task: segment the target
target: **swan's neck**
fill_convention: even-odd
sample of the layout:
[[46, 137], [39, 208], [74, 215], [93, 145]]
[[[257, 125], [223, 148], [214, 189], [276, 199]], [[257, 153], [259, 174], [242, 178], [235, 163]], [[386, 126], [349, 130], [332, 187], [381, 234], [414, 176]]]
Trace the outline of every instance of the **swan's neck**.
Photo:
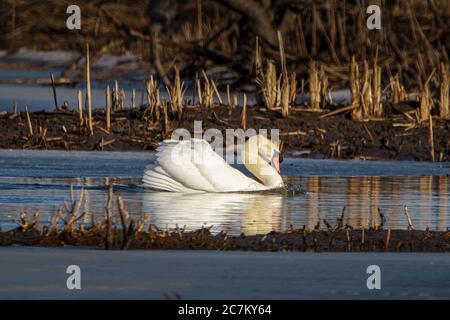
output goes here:
[[283, 186], [283, 181], [281, 177], [275, 169], [265, 160], [260, 156], [258, 152], [252, 152], [252, 150], [249, 150], [248, 146], [246, 145], [242, 152], [242, 159], [246, 168], [266, 187], [275, 188]]

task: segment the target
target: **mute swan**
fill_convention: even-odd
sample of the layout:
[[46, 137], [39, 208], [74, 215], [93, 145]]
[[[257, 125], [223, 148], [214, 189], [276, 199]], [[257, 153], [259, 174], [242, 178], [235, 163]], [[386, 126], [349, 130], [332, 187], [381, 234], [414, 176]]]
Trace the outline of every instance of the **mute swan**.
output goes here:
[[280, 175], [279, 156], [280, 152], [278, 147], [271, 141], [261, 135], [255, 135], [248, 139], [241, 150], [240, 158], [251, 177], [246, 176], [243, 169], [229, 164], [211, 148], [208, 142], [202, 139], [193, 139], [180, 141], [176, 140], [166, 140], [159, 145], [157, 152], [150, 165], [146, 167], [143, 179], [143, 186], [158, 190], [187, 193], [206, 192], [222, 192], [257, 191], [281, 188], [285, 185]]

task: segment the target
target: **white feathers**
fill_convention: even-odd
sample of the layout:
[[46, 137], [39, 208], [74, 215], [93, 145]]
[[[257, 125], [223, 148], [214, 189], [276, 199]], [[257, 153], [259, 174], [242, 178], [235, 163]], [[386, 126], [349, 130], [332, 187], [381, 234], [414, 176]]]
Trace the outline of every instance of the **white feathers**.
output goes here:
[[200, 192], [225, 192], [266, 190], [272, 188], [262, 184], [256, 180], [248, 177], [241, 171], [231, 166], [220, 156], [213, 150], [207, 141], [199, 139], [191, 139], [182, 141], [172, 140], [167, 140], [159, 144], [156, 154], [151, 163], [145, 170], [143, 180], [144, 186], [154, 189], [175, 192], [191, 193]]
[[213, 151], [211, 147], [206, 141], [198, 139], [190, 139], [192, 140], [180, 141], [168, 140], [161, 143], [157, 149], [157, 153], [151, 164], [145, 170], [143, 181], [145, 186], [153, 189], [177, 192], [225, 192], [247, 190], [254, 190], [259, 183], [247, 177], [238, 170], [228, 165], [223, 158]]

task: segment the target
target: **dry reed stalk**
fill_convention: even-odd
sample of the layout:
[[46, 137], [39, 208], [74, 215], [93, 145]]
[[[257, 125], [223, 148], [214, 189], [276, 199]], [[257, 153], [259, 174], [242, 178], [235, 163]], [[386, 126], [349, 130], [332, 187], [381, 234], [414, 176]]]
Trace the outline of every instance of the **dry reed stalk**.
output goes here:
[[156, 90], [156, 105], [158, 108], [161, 104], [160, 99], [160, 92], [158, 87]]
[[357, 107], [353, 105], [350, 105], [343, 107], [325, 114], [322, 115], [317, 118], [321, 119], [336, 115], [337, 114], [348, 111], [352, 111]]
[[135, 109], [136, 107], [136, 91], [134, 87], [132, 90], [131, 101], [131, 105], [132, 109]]
[[289, 78], [283, 76], [282, 80], [281, 95], [281, 109], [282, 117], [286, 118], [287, 117], [289, 116], [290, 112], [290, 87]]
[[82, 99], [82, 90], [78, 90], [77, 93], [78, 110], [79, 116], [79, 122], [81, 128], [83, 125], [83, 116]]
[[433, 127], [433, 122], [432, 117], [433, 116], [429, 115], [429, 136], [430, 154], [430, 160], [433, 162], [435, 162], [435, 149], [434, 144]]
[[293, 106], [295, 106], [297, 95], [297, 85], [298, 87], [297, 80], [297, 76], [295, 71], [293, 71], [290, 76], [290, 81], [289, 85], [290, 89], [289, 98], [290, 104]]
[[202, 106], [203, 104], [202, 94], [201, 83], [199, 79], [197, 77], [196, 82], [196, 84], [198, 99], [199, 106]]
[[241, 128], [245, 130], [246, 130], [247, 124], [247, 97], [245, 93], [244, 92], [243, 98], [243, 102], [241, 122]]
[[155, 108], [160, 106], [158, 85], [157, 81], [153, 79], [152, 75], [149, 80], [148, 79], [146, 83], [147, 103], [147, 107], [149, 110], [150, 115], [153, 115]]
[[314, 110], [320, 110], [321, 97], [320, 92], [321, 94], [321, 84], [319, 78], [319, 73], [317, 67], [317, 63], [314, 61], [312, 59], [309, 65], [309, 82], [310, 100], [311, 108]]
[[378, 214], [380, 218], [380, 223], [378, 227], [379, 229], [383, 229], [384, 226], [386, 222], [386, 220], [385, 216], [382, 212], [380, 208], [377, 208]]
[[204, 86], [203, 95], [204, 93], [203, 101], [206, 107], [211, 108], [213, 107], [213, 101], [214, 91], [213, 86], [211, 82], [208, 78], [206, 73], [203, 69], [202, 72], [204, 79]]
[[352, 101], [352, 108], [353, 106], [352, 117], [355, 119], [360, 119], [363, 117], [362, 116], [360, 108], [360, 94], [361, 90], [360, 85], [361, 81], [360, 80], [359, 67], [356, 61], [355, 56], [352, 56], [351, 64], [350, 69], [350, 81]]
[[381, 84], [381, 72], [382, 70], [380, 66], [378, 66], [377, 61], [374, 61], [373, 70], [373, 74], [372, 85], [373, 83], [372, 94], [373, 96], [372, 101], [373, 105], [372, 110], [372, 115], [376, 117], [378, 117], [382, 116], [383, 112], [381, 100], [382, 91]]
[[361, 86], [362, 84], [361, 99], [361, 112], [362, 118], [367, 118], [370, 114], [371, 116], [372, 104], [372, 91], [370, 81], [370, 72], [369, 67], [367, 61], [364, 61], [364, 69], [362, 81]]
[[105, 249], [107, 250], [111, 249], [113, 245], [112, 234], [112, 224], [113, 226], [112, 218], [112, 211], [113, 189], [113, 185], [109, 182], [108, 189], [108, 193], [107, 200], [105, 208], [106, 220], [106, 224], [105, 245]]
[[350, 232], [348, 228], [346, 228], [345, 231], [345, 239], [347, 246], [347, 251], [351, 252], [350, 251], [352, 250], [352, 243], [350, 235]]
[[230, 87], [227, 83], [226, 89], [227, 95], [227, 103], [228, 107], [231, 107], [231, 100], [230, 91]]
[[13, 107], [13, 115], [16, 115], [17, 113], [18, 107], [17, 102], [14, 102]]
[[339, 218], [337, 220], [337, 229], [343, 229], [344, 225], [345, 212], [346, 208], [346, 207], [344, 206], [341, 212], [341, 214]]
[[151, 110], [150, 113], [153, 118], [153, 121], [159, 123], [161, 114], [162, 107], [160, 103], [158, 103], [152, 112]]
[[115, 84], [113, 92], [114, 99], [113, 104], [113, 110], [117, 110], [119, 107], [119, 98], [120, 100], [119, 93], [119, 84], [118, 80], [115, 80]]
[[88, 124], [91, 136], [92, 134], [93, 136], [93, 121], [92, 117], [91, 92], [90, 71], [90, 66], [89, 47], [89, 43], [87, 43], [86, 46], [86, 87], [87, 89], [86, 94], [86, 98], [88, 117]]
[[130, 218], [128, 210], [121, 196], [120, 195], [117, 199], [117, 203], [121, 219], [122, 227], [122, 240], [121, 249], [124, 250], [128, 249], [129, 246], [134, 236], [135, 225], [133, 220], [130, 221]]
[[[278, 92], [280, 93], [280, 97], [281, 109], [282, 117], [288, 117], [290, 113], [291, 91], [291, 85], [294, 85], [294, 83], [291, 84], [290, 78], [288, 75], [286, 64], [286, 57], [285, 53], [283, 40], [282, 35], [280, 31], [278, 31], [277, 34], [279, 46], [280, 59], [281, 63], [281, 88]], [[293, 78], [293, 82], [297, 83], [296, 82], [296, 78]], [[292, 89], [296, 91], [296, 86]], [[279, 80], [277, 87], [280, 86]]]
[[71, 234], [75, 228], [75, 224], [80, 220], [86, 215], [86, 211], [80, 213], [81, 206], [85, 204], [86, 195], [84, 189], [81, 189], [78, 200], [76, 200], [74, 195], [73, 188], [73, 184], [70, 187], [70, 208], [64, 200], [64, 208], [66, 212], [66, 215], [63, 215], [60, 211], [60, 218], [64, 223], [66, 230]]
[[406, 91], [404, 87], [400, 82], [398, 74], [394, 77], [390, 77], [390, 85], [392, 92], [392, 99], [394, 104], [398, 104], [407, 100], [407, 95]]
[[111, 99], [110, 89], [109, 85], [107, 85], [105, 93], [106, 103], [106, 128], [109, 132], [111, 125]]
[[56, 89], [55, 84], [54, 77], [53, 73], [50, 73], [51, 82], [53, 91], [53, 94], [55, 106], [55, 110], [59, 109], [58, 108], [57, 97], [56, 93]]
[[28, 108], [29, 107], [25, 106], [25, 109], [27, 121], [29, 134], [31, 137], [33, 134], [33, 129], [30, 117], [28, 110]]
[[237, 95], [234, 95], [233, 100], [233, 104], [232, 108], [236, 108], [238, 105], [238, 99]]
[[265, 104], [268, 109], [272, 109], [276, 108], [279, 104], [280, 97], [278, 87], [278, 82], [276, 72], [276, 68], [274, 62], [271, 60], [267, 60], [266, 65], [266, 70], [265, 74], [262, 72], [259, 74], [256, 81], [260, 88], [261, 88], [261, 92], [263, 96]]
[[126, 97], [125, 90], [122, 88], [120, 92], [120, 108], [121, 110], [125, 109], [125, 103]]
[[224, 104], [223, 103], [221, 96], [218, 90], [214, 80], [211, 80], [211, 83], [213, 87], [213, 89], [219, 101], [220, 105]]
[[172, 86], [166, 87], [167, 92], [169, 96], [171, 103], [171, 107], [172, 111], [177, 113], [180, 119], [183, 111], [183, 100], [187, 89], [184, 85], [184, 82], [181, 82], [178, 68], [175, 68], [175, 74], [174, 85]]
[[329, 92], [329, 81], [325, 71], [322, 64], [321, 66], [320, 64], [319, 72], [319, 76], [320, 86], [321, 90], [320, 91], [321, 101], [322, 107], [325, 107], [328, 102], [331, 102]]
[[429, 117], [432, 104], [432, 100], [428, 82], [424, 84], [422, 92], [420, 94], [420, 102], [419, 117], [419, 121], [422, 122], [428, 120]]
[[386, 233], [384, 241], [384, 249], [387, 250], [388, 250], [389, 246], [389, 244], [391, 236], [391, 230], [389, 227], [386, 232]]
[[440, 95], [439, 112], [439, 116], [443, 119], [445, 119], [450, 118], [449, 105], [449, 80], [447, 67], [445, 63], [441, 61], [440, 68], [440, 82], [441, 80], [440, 88]]
[[[381, 101], [381, 67], [378, 66], [376, 58], [374, 61], [373, 67], [371, 69], [366, 59], [363, 64], [364, 68], [361, 76], [358, 65], [353, 55], [350, 70], [350, 82], [352, 98], [352, 104], [353, 108], [352, 115], [354, 119], [358, 120], [367, 119], [371, 117], [380, 117], [383, 111]], [[399, 90], [399, 84], [395, 83], [391, 78], [391, 87], [395, 90]], [[396, 91], [393, 95], [397, 95]]]
[[281, 64], [281, 71], [283, 76], [287, 77], [286, 57], [285, 54], [284, 45], [282, 35], [280, 31], [277, 31], [277, 35], [279, 47], [280, 60]]
[[165, 135], [168, 135], [170, 131], [170, 125], [168, 115], [168, 108], [166, 100], [165, 102], [164, 100], [162, 104], [163, 114], [163, 131]]
[[40, 216], [40, 211], [38, 208], [34, 214], [31, 222], [28, 222], [27, 215], [25, 212], [21, 212], [20, 216], [20, 220], [18, 222], [20, 231], [24, 232], [32, 230], [36, 228], [39, 222]]
[[415, 229], [413, 224], [412, 221], [412, 220], [409, 214], [407, 206], [404, 206], [404, 213], [407, 219], [408, 224], [408, 228], [406, 229], [410, 230], [414, 230]]
[[127, 208], [124, 203], [122, 196], [119, 196], [117, 199], [117, 203], [121, 220], [123, 236], [123, 240], [125, 240], [127, 237], [127, 230], [129, 219], [129, 212]]

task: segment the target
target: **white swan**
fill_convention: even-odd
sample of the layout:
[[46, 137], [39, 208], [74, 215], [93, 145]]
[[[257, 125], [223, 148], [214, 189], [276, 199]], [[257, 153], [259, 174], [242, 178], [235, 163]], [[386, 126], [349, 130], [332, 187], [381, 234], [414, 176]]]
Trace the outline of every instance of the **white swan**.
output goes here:
[[193, 139], [181, 141], [175, 140], [166, 140], [159, 145], [157, 152], [150, 165], [146, 167], [143, 179], [144, 186], [157, 190], [188, 193], [205, 192], [226, 192], [267, 190], [280, 188], [284, 186], [280, 173], [279, 160], [279, 149], [273, 142], [261, 135], [256, 135], [248, 139], [241, 150], [240, 158], [245, 167], [231, 166], [213, 150], [207, 141], [199, 139]]

